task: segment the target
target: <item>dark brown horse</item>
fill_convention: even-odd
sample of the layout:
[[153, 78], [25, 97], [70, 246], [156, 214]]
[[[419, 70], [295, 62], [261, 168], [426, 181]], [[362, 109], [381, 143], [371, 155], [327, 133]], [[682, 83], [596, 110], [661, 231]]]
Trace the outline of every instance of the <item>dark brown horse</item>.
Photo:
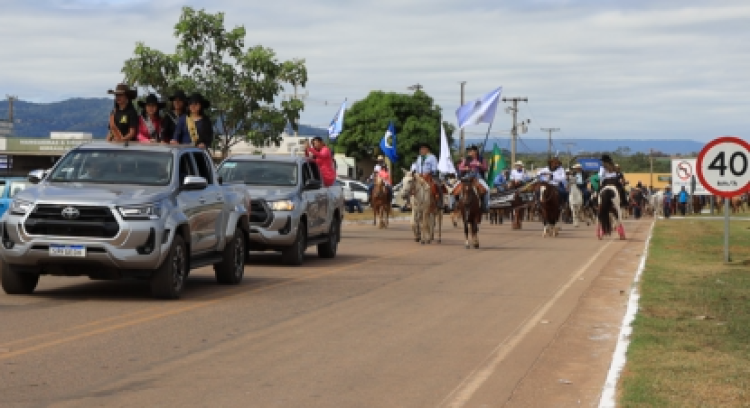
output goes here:
[[540, 199], [539, 201], [542, 217], [542, 221], [544, 226], [543, 237], [556, 237], [559, 232], [559, 228], [557, 224], [560, 219], [561, 211], [561, 207], [559, 193], [556, 186], [545, 182], [540, 182], [537, 188], [539, 192]]
[[[482, 215], [481, 206], [482, 186], [478, 183], [474, 177], [466, 177], [461, 180], [459, 200], [457, 207], [458, 207], [464, 224], [465, 242], [465, 247], [468, 249], [472, 247], [479, 248], [479, 244], [477, 235], [478, 231], [478, 226], [481, 221]], [[470, 246], [469, 237], [469, 229], [471, 229], [471, 235], [472, 241]]]

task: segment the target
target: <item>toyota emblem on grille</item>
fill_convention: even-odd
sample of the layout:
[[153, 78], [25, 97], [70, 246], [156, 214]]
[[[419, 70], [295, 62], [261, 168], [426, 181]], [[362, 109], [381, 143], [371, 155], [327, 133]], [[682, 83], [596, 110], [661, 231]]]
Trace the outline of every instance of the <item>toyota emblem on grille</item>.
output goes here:
[[79, 218], [80, 214], [80, 212], [77, 208], [71, 207], [67, 207], [62, 210], [61, 215], [63, 218], [71, 220]]

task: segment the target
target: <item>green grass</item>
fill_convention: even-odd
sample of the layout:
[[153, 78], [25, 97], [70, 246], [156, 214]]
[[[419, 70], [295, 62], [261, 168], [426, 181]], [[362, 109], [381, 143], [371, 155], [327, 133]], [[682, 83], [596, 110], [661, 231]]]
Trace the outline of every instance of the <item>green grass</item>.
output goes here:
[[659, 221], [656, 225], [641, 286], [640, 310], [633, 324], [634, 328], [621, 385], [620, 406], [627, 407], [750, 407], [750, 223], [740, 222], [731, 224], [730, 251], [733, 261], [730, 265], [723, 262], [723, 222], [696, 219], [677, 222]]

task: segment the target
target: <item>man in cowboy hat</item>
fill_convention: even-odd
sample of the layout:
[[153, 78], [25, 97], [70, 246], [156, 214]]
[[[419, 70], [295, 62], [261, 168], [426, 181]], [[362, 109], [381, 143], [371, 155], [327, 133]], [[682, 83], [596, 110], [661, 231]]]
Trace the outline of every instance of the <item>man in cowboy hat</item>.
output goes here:
[[115, 95], [114, 109], [111, 113], [109, 119], [109, 133], [107, 137], [107, 141], [124, 141], [133, 140], [137, 137], [139, 122], [138, 114], [132, 102], [137, 96], [137, 90], [130, 89], [129, 85], [123, 84], [118, 84], [114, 90], [110, 90], [106, 93]]
[[567, 185], [568, 181], [566, 172], [562, 164], [561, 160], [557, 157], [553, 157], [550, 161], [550, 165], [549, 169], [552, 173], [550, 183], [553, 185], [557, 186], [561, 205], [566, 205], [568, 197]]
[[524, 163], [521, 161], [517, 161], [514, 165], [514, 169], [510, 173], [509, 180], [512, 184], [512, 188], [517, 188], [521, 186], [526, 183], [530, 179], [524, 168]]
[[423, 143], [419, 143], [419, 154], [416, 160], [411, 167], [411, 172], [420, 174], [427, 180], [431, 187], [432, 192], [435, 197], [439, 196], [438, 187], [433, 177], [438, 171], [438, 159], [431, 153], [429, 144]]
[[188, 98], [183, 90], [177, 90], [168, 98], [171, 103], [172, 107], [171, 111], [166, 111], [164, 117], [163, 123], [162, 142], [165, 143], [170, 143], [174, 135], [181, 116], [182, 118], [186, 113], [187, 105], [186, 105]]

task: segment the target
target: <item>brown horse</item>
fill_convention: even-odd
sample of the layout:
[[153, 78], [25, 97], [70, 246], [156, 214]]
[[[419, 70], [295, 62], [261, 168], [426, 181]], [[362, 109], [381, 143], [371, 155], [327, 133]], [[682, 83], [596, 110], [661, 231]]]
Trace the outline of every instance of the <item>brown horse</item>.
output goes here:
[[[465, 248], [479, 248], [479, 243], [477, 235], [478, 231], [478, 226], [481, 221], [482, 216], [481, 205], [482, 187], [474, 177], [467, 177], [462, 179], [460, 187], [460, 193], [457, 206], [460, 210], [464, 226], [465, 240]], [[471, 235], [472, 241], [470, 246], [469, 237], [469, 229], [471, 229]]]
[[740, 211], [745, 212], [743, 206], [743, 204], [741, 196], [736, 196], [731, 198], [730, 205], [732, 211], [730, 212], [735, 213], [739, 213]]
[[559, 228], [557, 224], [560, 219], [561, 209], [559, 194], [556, 186], [544, 182], [538, 184], [538, 189], [540, 198], [539, 202], [542, 215], [542, 221], [544, 226], [543, 237], [556, 237], [559, 233]]
[[371, 206], [373, 210], [373, 225], [378, 225], [378, 217], [380, 220], [379, 229], [387, 228], [389, 224], [389, 219], [391, 212], [391, 197], [385, 183], [381, 178], [376, 176], [375, 179], [370, 200]]

